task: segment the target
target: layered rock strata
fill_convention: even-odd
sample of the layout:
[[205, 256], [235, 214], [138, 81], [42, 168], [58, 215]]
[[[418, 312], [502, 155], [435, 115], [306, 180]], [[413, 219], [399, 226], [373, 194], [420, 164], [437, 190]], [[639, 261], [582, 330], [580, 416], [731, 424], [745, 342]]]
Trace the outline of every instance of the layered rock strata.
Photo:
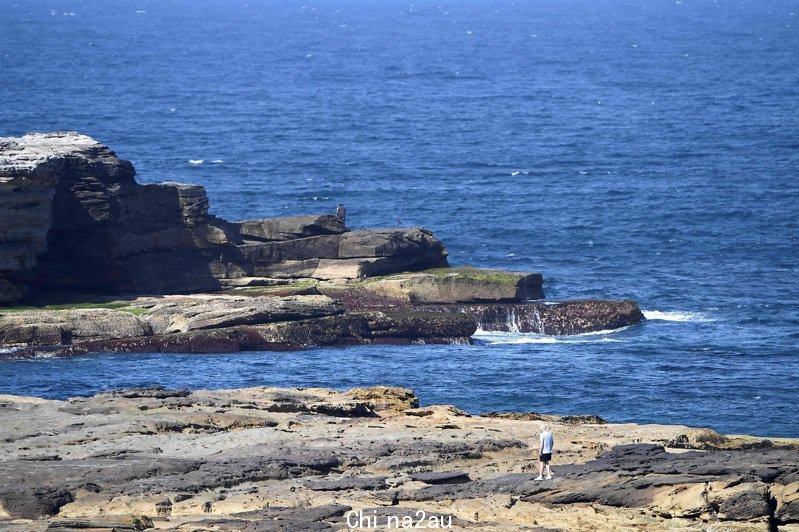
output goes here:
[[26, 348], [0, 354], [0, 357], [25, 357], [41, 355], [69, 355], [96, 352], [181, 352], [197, 353], [295, 349], [308, 346], [395, 343], [470, 343], [477, 326], [468, 315], [422, 313], [411, 309], [345, 313], [344, 304], [323, 295], [245, 297], [209, 296], [181, 296], [136, 299], [123, 309], [36, 310], [0, 313], [0, 346]]
[[423, 228], [349, 232], [340, 219], [330, 215], [229, 222], [209, 214], [207, 196], [203, 187], [176, 183], [140, 184], [135, 181], [135, 171], [130, 162], [119, 159], [114, 152], [89, 137], [75, 133], [28, 134], [20, 138], [0, 138], [0, 302], [16, 301], [30, 288], [95, 293], [182, 293], [220, 289], [222, 280], [244, 277], [361, 277], [448, 265], [444, 246]]
[[[799, 441], [724, 436], [709, 430], [675, 426], [611, 424], [594, 417], [512, 414], [476, 417], [450, 406], [420, 406], [415, 394], [402, 388], [377, 387], [339, 392], [317, 389], [250, 389], [213, 391], [137, 389], [59, 401], [0, 395], [0, 529], [29, 532], [64, 529], [125, 530], [332, 530], [385, 528], [389, 519], [472, 530], [697, 530], [782, 531], [799, 529]], [[535, 451], [541, 419], [553, 429], [557, 444], [551, 480], [538, 481]]]

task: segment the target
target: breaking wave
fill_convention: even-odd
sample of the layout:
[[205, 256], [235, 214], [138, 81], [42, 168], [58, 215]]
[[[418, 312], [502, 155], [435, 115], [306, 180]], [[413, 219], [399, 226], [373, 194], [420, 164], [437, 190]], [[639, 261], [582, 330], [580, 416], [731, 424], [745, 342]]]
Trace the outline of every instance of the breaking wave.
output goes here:
[[643, 310], [642, 312], [647, 320], [669, 321], [676, 322], [712, 322], [714, 320], [705, 314], [697, 312], [671, 311]]

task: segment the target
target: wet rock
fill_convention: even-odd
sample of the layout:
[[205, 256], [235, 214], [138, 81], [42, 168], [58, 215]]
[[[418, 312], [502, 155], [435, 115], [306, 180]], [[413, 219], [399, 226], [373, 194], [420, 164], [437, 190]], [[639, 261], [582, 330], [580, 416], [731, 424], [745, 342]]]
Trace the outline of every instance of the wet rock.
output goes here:
[[430, 312], [458, 312], [468, 314], [476, 320], [480, 329], [486, 331], [527, 332], [550, 335], [570, 335], [616, 329], [642, 323], [644, 317], [638, 305], [633, 301], [591, 300], [576, 300], [570, 301], [535, 303], [469, 305], [461, 304], [441, 306], [431, 305], [423, 307]]
[[401, 311], [399, 312], [367, 312], [362, 314], [367, 321], [371, 336], [375, 338], [386, 337], [415, 339], [420, 338], [433, 338], [462, 337], [467, 338], [474, 334], [477, 327], [473, 319], [468, 316], [459, 314], [431, 314], [420, 312]]
[[[60, 347], [50, 352], [50, 355], [67, 356], [98, 352], [182, 353], [222, 353], [275, 348], [279, 349], [283, 347], [269, 345], [257, 331], [248, 326], [218, 329], [194, 331], [185, 333], [105, 340], [86, 341]], [[37, 350], [33, 348], [26, 350], [21, 350], [14, 353], [14, 357], [36, 356]]]

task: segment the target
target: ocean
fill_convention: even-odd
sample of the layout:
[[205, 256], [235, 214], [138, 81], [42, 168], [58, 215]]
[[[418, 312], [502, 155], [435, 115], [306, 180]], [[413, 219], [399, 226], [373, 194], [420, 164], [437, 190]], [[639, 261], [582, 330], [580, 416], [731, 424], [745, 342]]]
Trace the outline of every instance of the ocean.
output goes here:
[[34, 131], [75, 130], [92, 136], [135, 164], [140, 182], [181, 181], [206, 186], [214, 214], [233, 219], [333, 212], [337, 202], [345, 203], [351, 228], [425, 226], [448, 245], [451, 264], [543, 272], [547, 298], [634, 298], [646, 312], [647, 323], [616, 332], [567, 338], [514, 334], [479, 334], [474, 346], [380, 346], [216, 355], [94, 355], [75, 358], [0, 362], [0, 392], [61, 398], [129, 386], [150, 385], [225, 388], [262, 385], [344, 387], [386, 384], [411, 387], [425, 404], [450, 403], [474, 413], [497, 410], [599, 415], [612, 422], [675, 423], [709, 427], [727, 433], [798, 437], [799, 317], [799, 2], [739, 0], [462, 0], [410, 1], [391, 0], [0, 0], [0, 137]]

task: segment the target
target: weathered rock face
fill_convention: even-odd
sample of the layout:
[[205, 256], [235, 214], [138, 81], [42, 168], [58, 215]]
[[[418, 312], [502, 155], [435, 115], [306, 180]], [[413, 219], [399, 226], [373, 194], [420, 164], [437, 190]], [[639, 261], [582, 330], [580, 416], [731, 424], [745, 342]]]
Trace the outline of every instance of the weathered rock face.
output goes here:
[[20, 139], [0, 138], [0, 278], [6, 278], [0, 284], [0, 302], [14, 301], [26, 290], [25, 286], [37, 264], [38, 257], [46, 250], [48, 232], [51, 226], [51, 206], [57, 183], [56, 173], [60, 172], [66, 158], [75, 150], [92, 150], [95, 143], [87, 138], [67, 138], [63, 136], [54, 136], [46, 146], [31, 146]]
[[462, 312], [471, 316], [477, 321], [479, 329], [486, 331], [495, 331], [533, 333], [549, 335], [570, 335], [616, 329], [637, 324], [645, 320], [637, 303], [629, 300], [616, 301], [612, 300], [572, 300], [559, 302], [534, 302], [514, 304], [481, 304], [429, 305], [423, 308], [435, 312]]
[[445, 248], [427, 231], [420, 229], [348, 232], [341, 220], [331, 215], [256, 220], [233, 223], [208, 215], [208, 199], [202, 187], [175, 183], [137, 184], [133, 166], [93, 139], [76, 133], [52, 133], [0, 139], [0, 303], [18, 300], [29, 287], [91, 293], [176, 293], [217, 290], [221, 280], [246, 276], [275, 277], [352, 276], [357, 277], [447, 265]]

